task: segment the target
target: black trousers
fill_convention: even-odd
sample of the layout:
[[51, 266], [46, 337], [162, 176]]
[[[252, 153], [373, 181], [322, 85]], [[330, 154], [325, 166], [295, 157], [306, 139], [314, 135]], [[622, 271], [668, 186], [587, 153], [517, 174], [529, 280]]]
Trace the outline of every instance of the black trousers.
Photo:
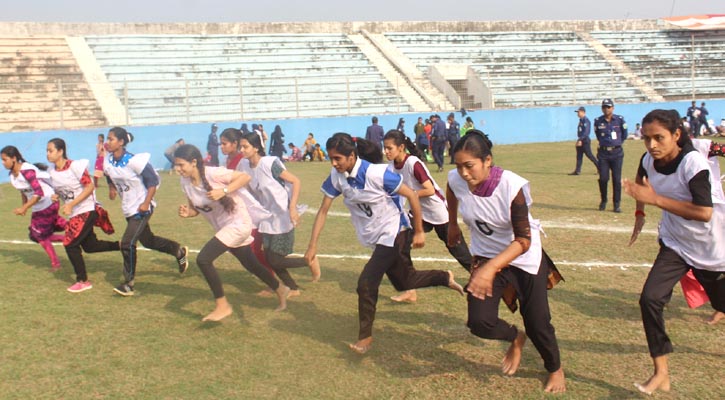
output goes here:
[[127, 284], [133, 285], [135, 276], [137, 260], [137, 254], [136, 243], [139, 242], [146, 248], [156, 250], [173, 256], [178, 257], [180, 249], [179, 243], [165, 238], [154, 235], [150, 228], [149, 223], [152, 214], [142, 215], [138, 214], [126, 219], [128, 224], [121, 240], [121, 250], [123, 255], [124, 267], [124, 277]]
[[466, 270], [470, 272], [472, 261], [472, 257], [470, 253], [464, 237], [461, 235], [461, 241], [457, 246], [451, 247], [447, 247], [448, 224], [446, 223], [438, 225], [434, 225], [423, 220], [423, 225], [425, 233], [435, 229], [435, 231], [439, 239], [445, 244], [448, 251]]
[[645, 282], [639, 301], [643, 324], [650, 354], [653, 358], [671, 353], [673, 349], [671, 341], [666, 333], [663, 312], [664, 306], [670, 301], [674, 286], [691, 268], [695, 277], [702, 286], [710, 299], [711, 305], [717, 311], [725, 312], [725, 272], [715, 272], [698, 269], [691, 266], [674, 251], [660, 242], [660, 250]]
[[449, 135], [447, 138], [447, 143], [449, 144], [449, 148], [450, 164], [454, 164], [453, 150], [459, 139], [460, 138], [458, 134], [454, 135]]
[[621, 199], [621, 190], [622, 170], [624, 155], [622, 147], [609, 151], [600, 149], [597, 155], [598, 161], [600, 197], [602, 202], [607, 202], [607, 188], [609, 179], [610, 171], [613, 185], [613, 201], [615, 206], [619, 206]]
[[444, 156], [445, 146], [447, 139], [436, 139], [432, 138], [432, 154], [435, 162], [439, 168], [442, 168], [444, 161]]
[[279, 283], [269, 271], [262, 265], [259, 262], [253, 253], [250, 246], [244, 246], [236, 248], [229, 248], [214, 236], [202, 248], [197, 258], [197, 264], [202, 272], [215, 298], [216, 299], [224, 297], [224, 293], [221, 280], [213, 263], [221, 255], [228, 251], [240, 262], [243, 267], [256, 276], [271, 288], [275, 290], [279, 287]]
[[279, 279], [292, 290], [296, 290], [300, 288], [287, 270], [290, 268], [299, 268], [308, 266], [306, 261], [304, 258], [296, 257], [292, 257], [288, 258], [287, 256], [276, 253], [274, 251], [265, 249], [265, 257], [267, 262], [272, 268]]
[[551, 317], [548, 303], [547, 284], [548, 268], [545, 262], [546, 257], [542, 257], [542, 263], [536, 276], [532, 275], [518, 268], [510, 266], [499, 272], [494, 279], [493, 296], [485, 300], [481, 300], [468, 294], [468, 319], [467, 326], [474, 335], [482, 338], [512, 342], [517, 336], [517, 328], [498, 317], [499, 306], [504, 290], [509, 283], [513, 285], [517, 293], [526, 333], [544, 361], [544, 366], [548, 372], [556, 372], [561, 366], [560, 355], [554, 327], [551, 323]]
[[379, 289], [383, 276], [387, 275], [396, 290], [401, 291], [432, 286], [447, 286], [449, 278], [447, 271], [437, 270], [416, 271], [413, 266], [410, 254], [412, 239], [412, 230], [404, 230], [397, 235], [393, 248], [377, 244], [372, 255], [360, 274], [357, 285], [359, 316], [359, 339], [364, 339], [372, 336], [372, 328], [375, 315]]
[[577, 152], [576, 161], [576, 167], [574, 172], [579, 173], [581, 172], [581, 169], [583, 160], [583, 156], [586, 155], [589, 160], [594, 164], [595, 168], [599, 169], [597, 158], [593, 154], [591, 150], [591, 140], [582, 140], [582, 145], [576, 147], [576, 154]]
[[85, 222], [80, 233], [69, 245], [65, 246], [66, 253], [70, 261], [73, 266], [77, 281], [86, 281], [88, 280], [85, 262], [82, 253], [81, 249], [88, 253], [112, 251], [117, 251], [120, 249], [118, 241], [108, 241], [98, 240], [93, 228], [98, 216], [97, 211], [91, 211], [88, 218]]

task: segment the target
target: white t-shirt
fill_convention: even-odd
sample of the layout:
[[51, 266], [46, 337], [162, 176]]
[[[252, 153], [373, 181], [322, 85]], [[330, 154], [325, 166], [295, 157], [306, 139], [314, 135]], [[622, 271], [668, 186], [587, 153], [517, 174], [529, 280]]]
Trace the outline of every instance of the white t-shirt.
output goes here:
[[[503, 171], [500, 182], [489, 197], [484, 197], [473, 194], [468, 187], [467, 182], [462, 179], [456, 170], [451, 170], [448, 176], [448, 184], [458, 200], [460, 214], [471, 234], [470, 254], [492, 259], [509, 246], [514, 239], [514, 233], [511, 218], [511, 204], [519, 191], [522, 190], [529, 208], [532, 203], [528, 181], [507, 169]], [[542, 249], [540, 234], [540, 224], [538, 220], [533, 219], [529, 212], [529, 217], [531, 232], [531, 242], [529, 250], [514, 259], [510, 264], [533, 275], [537, 274], [541, 263]]]
[[[725, 271], [725, 227], [725, 202], [722, 197], [722, 187], [710, 170], [710, 177], [713, 208], [712, 219], [708, 222], [704, 222], [686, 219], [664, 210], [659, 226], [659, 237], [666, 246], [674, 251], [690, 265], [699, 269], [713, 271]], [[674, 173], [668, 175], [659, 173], [654, 167], [654, 160], [648, 152], [642, 159], [642, 166], [645, 170], [649, 181], [653, 188], [659, 195], [681, 201], [693, 202], [693, 198], [689, 186], [690, 180], [701, 171], [710, 169], [707, 159], [697, 151], [691, 151], [684, 155], [680, 163]]]
[[[207, 195], [207, 190], [202, 186], [193, 186], [190, 178], [182, 177], [180, 182], [182, 190], [198, 212], [203, 215], [216, 231], [215, 237], [228, 247], [235, 248], [251, 244], [253, 240], [251, 233], [253, 227], [252, 222], [240, 193], [235, 191], [227, 194], [235, 203], [235, 210], [231, 213], [227, 212], [221, 202], [209, 199]], [[212, 189], [220, 189], [230, 184], [233, 171], [222, 167], [205, 167], [205, 176]]]
[[333, 198], [343, 194], [345, 204], [351, 214], [351, 219], [359, 241], [365, 246], [373, 248], [377, 245], [393, 247], [397, 234], [404, 228], [410, 228], [410, 223], [402, 208], [402, 204], [397, 193], [403, 183], [401, 176], [388, 170], [386, 164], [372, 164], [359, 158], [350, 174], [337, 172], [333, 167], [329, 176], [323, 184], [321, 189], [326, 196]]
[[[66, 203], [72, 201], [83, 192], [84, 186], [80, 183], [84, 173], [88, 174], [88, 169], [89, 161], [84, 159], [70, 161], [70, 167], [62, 171], [56, 170], [54, 165], [50, 166], [48, 171], [51, 178], [51, 185], [60, 198]], [[82, 201], [74, 206], [70, 216], [71, 218], [83, 213], [95, 210], [95, 189], [92, 194]], [[89, 176], [89, 185], [93, 184]]]
[[[31, 207], [32, 212], [36, 212], [41, 211], [51, 206], [52, 202], [51, 197], [54, 192], [50, 184], [50, 174], [46, 171], [39, 170], [36, 166], [26, 162], [21, 165], [20, 173], [15, 177], [11, 172], [10, 177], [10, 181], [13, 187], [19, 190], [29, 200], [34, 196], [39, 196], [38, 202]], [[37, 194], [23, 174], [24, 171], [33, 171], [42, 192], [42, 194]]]
[[[120, 162], [116, 163], [113, 160], [113, 152], [104, 158], [103, 171], [112, 181], [121, 200], [122, 212], [126, 218], [130, 217], [138, 213], [138, 208], [144, 201], [148, 192], [142, 181], [141, 173], [149, 162], [150, 158], [150, 153], [145, 153], [135, 154], [125, 153]], [[153, 199], [150, 205], [155, 208], [156, 204]]]
[[[415, 156], [407, 156], [401, 169], [396, 169], [394, 161], [391, 161], [388, 166], [389, 170], [398, 174], [403, 178], [403, 183], [407, 186], [416, 191], [423, 189], [424, 187], [415, 176], [414, 169], [416, 165], [420, 165], [423, 169], [428, 179], [432, 184], [435, 190], [434, 195], [423, 197], [419, 197], [422, 211], [422, 219], [430, 224], [437, 225], [448, 223], [448, 212], [445, 198], [440, 188], [432, 177], [429, 171], [423, 162]], [[405, 199], [402, 200], [405, 204]]]
[[295, 228], [290, 219], [289, 206], [290, 193], [286, 185], [275, 179], [272, 172], [272, 168], [275, 163], [283, 169], [286, 169], [276, 156], [265, 156], [261, 157], [256, 167], [251, 167], [248, 159], [242, 159], [237, 167], [239, 171], [246, 173], [252, 177], [251, 181], [247, 186], [249, 191], [270, 214], [270, 218], [259, 221], [258, 228], [259, 232], [270, 234], [281, 234], [289, 232]]

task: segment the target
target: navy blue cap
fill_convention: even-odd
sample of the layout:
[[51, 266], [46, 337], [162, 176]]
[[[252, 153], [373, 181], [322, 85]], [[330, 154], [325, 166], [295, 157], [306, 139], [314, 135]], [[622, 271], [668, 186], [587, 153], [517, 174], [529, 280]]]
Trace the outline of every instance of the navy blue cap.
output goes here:
[[576, 112], [580, 112], [578, 111], [586, 112], [585, 108], [583, 107], [579, 107], [579, 108], [574, 111]]
[[609, 107], [613, 107], [614, 105], [613, 100], [609, 98], [602, 100], [602, 107], [606, 107], [605, 106]]

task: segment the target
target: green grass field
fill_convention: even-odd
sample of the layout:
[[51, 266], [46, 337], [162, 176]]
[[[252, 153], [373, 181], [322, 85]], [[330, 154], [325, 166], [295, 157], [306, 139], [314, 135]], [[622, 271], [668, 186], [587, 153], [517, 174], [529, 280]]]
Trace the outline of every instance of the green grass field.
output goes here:
[[[420, 289], [417, 305], [398, 305], [387, 299], [396, 292], [386, 280], [381, 288], [372, 349], [365, 357], [350, 353], [346, 345], [357, 338], [357, 276], [369, 251], [358, 244], [349, 219], [329, 215], [318, 253], [344, 258], [321, 257], [322, 280], [312, 285], [308, 269], [291, 271], [302, 287], [302, 296], [290, 300], [287, 312], [273, 313], [277, 301], [255, 295], [264, 285], [240, 267], [234, 258], [226, 254], [216, 262], [235, 313], [220, 323], [203, 323], [199, 320], [214, 307], [211, 292], [194, 263], [183, 277], [178, 274], [174, 259], [158, 252], [140, 252], [135, 297], [124, 299], [111, 291], [122, 280], [122, 255], [111, 253], [85, 255], [94, 289], [77, 295], [65, 291], [75, 277], [61, 246], [57, 248], [64, 269], [51, 274], [47, 257], [38, 245], [27, 243], [28, 218], [11, 214], [21, 196], [6, 183], [0, 187], [0, 209], [4, 218], [0, 235], [0, 273], [3, 277], [0, 301], [0, 399], [82, 399], [105, 398], [163, 399], [445, 399], [536, 399], [544, 397], [542, 389], [546, 374], [541, 360], [530, 342], [526, 344], [521, 368], [515, 377], [503, 377], [499, 365], [508, 344], [478, 339], [466, 330], [466, 300], [445, 289]], [[651, 366], [637, 303], [640, 290], [657, 251], [656, 228], [660, 212], [649, 206], [647, 225], [635, 246], [627, 247], [633, 222], [634, 200], [624, 196], [621, 213], [595, 211], [599, 201], [594, 167], [585, 159], [582, 176], [569, 176], [575, 161], [573, 142], [494, 147], [495, 163], [530, 179], [534, 201], [531, 214], [542, 221], [547, 235], [543, 244], [566, 278], [549, 296], [568, 384], [566, 399], [619, 399], [640, 397], [632, 385], [650, 376]], [[667, 327], [676, 350], [669, 359], [673, 391], [656, 397], [668, 399], [724, 399], [725, 325], [709, 326], [702, 322], [711, 312], [709, 305], [691, 311], [678, 286], [666, 313]], [[203, 218], [183, 220], [176, 216], [177, 206], [184, 202], [177, 177], [163, 173], [157, 199], [159, 206], [151, 222], [154, 232], [198, 249], [214, 234]], [[316, 210], [322, 198], [318, 188], [330, 169], [329, 163], [292, 163], [287, 167], [303, 181], [301, 201]], [[633, 179], [644, 145], [640, 142], [626, 142], [624, 176]], [[105, 182], [97, 193], [114, 220], [117, 240], [125, 227], [118, 202], [108, 202]], [[413, 257], [451, 258], [432, 232], [423, 249], [413, 251]], [[417, 262], [416, 267], [452, 269], [460, 282], [466, 282], [466, 271], [450, 260]], [[305, 251], [314, 214], [306, 213], [297, 234], [296, 252]], [[502, 317], [521, 326], [521, 317], [501, 308]], [[345, 212], [342, 201], [337, 199], [333, 211]], [[432, 174], [444, 188], [446, 174]]]

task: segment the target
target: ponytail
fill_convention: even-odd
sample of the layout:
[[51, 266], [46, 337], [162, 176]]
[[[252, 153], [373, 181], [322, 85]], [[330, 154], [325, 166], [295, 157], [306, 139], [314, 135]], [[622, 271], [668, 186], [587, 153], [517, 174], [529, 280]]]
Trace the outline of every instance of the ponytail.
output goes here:
[[134, 140], [134, 136], [123, 128], [121, 127], [114, 127], [109, 130], [109, 134], [113, 134], [117, 139], [123, 142], [124, 147], [130, 143]]
[[383, 140], [392, 140], [396, 146], [405, 145], [405, 148], [408, 153], [424, 161], [425, 157], [420, 149], [402, 132], [398, 130], [389, 130], [385, 135]]

